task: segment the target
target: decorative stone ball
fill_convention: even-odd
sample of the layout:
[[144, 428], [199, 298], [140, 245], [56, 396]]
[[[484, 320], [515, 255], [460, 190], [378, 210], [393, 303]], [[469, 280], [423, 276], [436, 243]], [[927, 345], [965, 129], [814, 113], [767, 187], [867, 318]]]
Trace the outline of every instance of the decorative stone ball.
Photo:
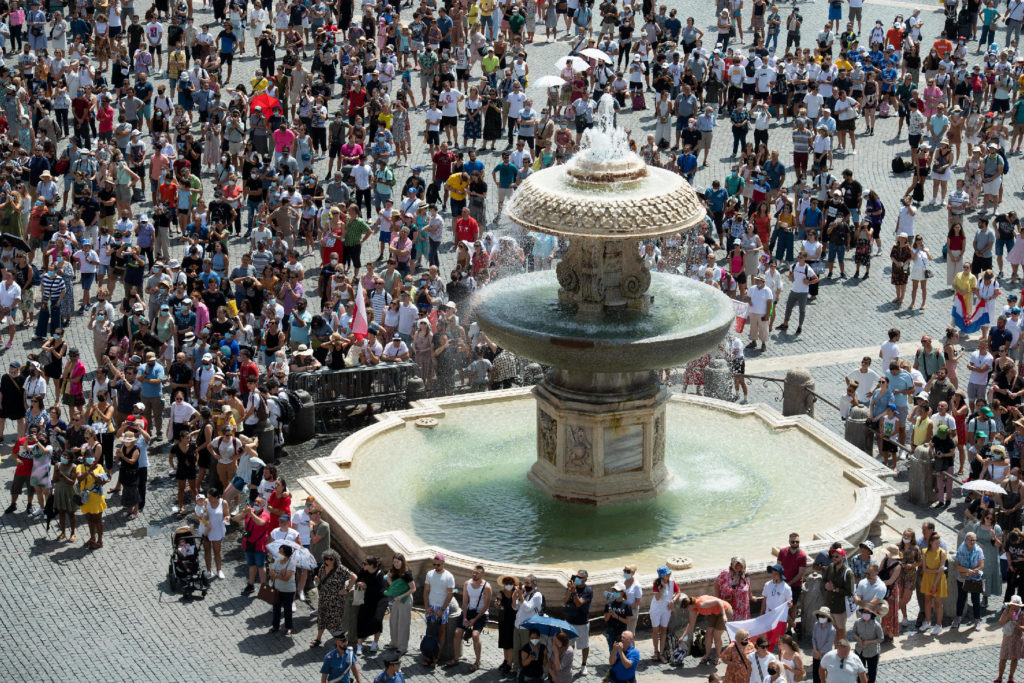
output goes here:
[[426, 428], [431, 429], [436, 427], [439, 423], [437, 419], [432, 417], [423, 417], [415, 420], [415, 425], [420, 428]]
[[675, 556], [669, 558], [666, 562], [666, 566], [673, 571], [678, 570], [686, 570], [693, 567], [693, 562], [690, 558], [683, 556]]

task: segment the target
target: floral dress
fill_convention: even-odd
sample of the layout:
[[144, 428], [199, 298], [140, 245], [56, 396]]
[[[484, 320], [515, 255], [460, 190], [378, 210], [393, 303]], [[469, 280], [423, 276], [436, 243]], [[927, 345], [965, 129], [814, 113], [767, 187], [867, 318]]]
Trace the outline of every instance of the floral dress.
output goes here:
[[32, 467], [30, 475], [29, 485], [49, 488], [51, 484], [51, 459], [49, 451], [37, 445], [31, 450]]
[[325, 566], [321, 566], [317, 578], [319, 599], [317, 617], [317, 626], [332, 633], [343, 628], [345, 601], [342, 592], [346, 585], [349, 574], [346, 570], [337, 569], [327, 572]]
[[709, 365], [711, 358], [710, 354], [706, 354], [698, 358], [690, 361], [685, 365], [683, 381], [685, 386], [694, 385], [700, 387], [704, 386], [705, 368]]
[[477, 140], [481, 138], [482, 130], [482, 104], [480, 100], [469, 99], [466, 103], [466, 110], [463, 137], [467, 140]]
[[749, 579], [745, 574], [735, 578], [732, 569], [727, 568], [718, 575], [715, 584], [720, 598], [728, 602], [733, 608], [733, 620], [738, 621], [750, 619], [750, 584]]
[[970, 197], [969, 208], [975, 210], [982, 195], [983, 185], [983, 176], [982, 163], [979, 159], [972, 158], [966, 163], [965, 170], [965, 188]]
[[74, 288], [75, 280], [74, 266], [66, 259], [60, 273], [65, 282], [66, 291], [61, 302], [61, 315], [66, 324], [75, 312]]
[[[891, 261], [902, 263], [908, 266], [913, 257], [913, 253], [909, 246], [896, 244], [892, 248], [890, 254]], [[906, 285], [908, 281], [909, 271], [908, 267], [899, 267], [893, 264], [891, 275], [891, 284], [897, 286]]]

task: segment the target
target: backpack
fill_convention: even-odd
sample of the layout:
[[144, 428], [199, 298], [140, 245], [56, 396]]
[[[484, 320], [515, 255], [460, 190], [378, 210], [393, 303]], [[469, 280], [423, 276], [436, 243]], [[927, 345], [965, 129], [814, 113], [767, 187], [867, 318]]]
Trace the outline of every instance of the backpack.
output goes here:
[[900, 174], [912, 170], [912, 165], [899, 156], [895, 156], [891, 163], [891, 169], [894, 174]]
[[882, 118], [888, 118], [891, 114], [889, 102], [886, 100], [884, 100], [879, 103], [878, 108], [878, 116]]
[[257, 394], [258, 399], [255, 411], [258, 421], [262, 422], [268, 420], [268, 410], [265, 398], [261, 394]]
[[427, 619], [427, 630], [420, 642], [419, 648], [421, 653], [426, 660], [434, 660], [440, 655], [440, 645], [436, 635], [438, 627], [437, 622]]
[[279, 421], [282, 425], [287, 424], [293, 421], [295, 417], [295, 411], [291, 403], [286, 394], [282, 396], [284, 392], [280, 392], [274, 399], [280, 411], [280, 417]]
[[696, 657], [703, 657], [706, 653], [706, 630], [702, 628], [696, 628], [693, 633], [689, 649], [689, 655]]

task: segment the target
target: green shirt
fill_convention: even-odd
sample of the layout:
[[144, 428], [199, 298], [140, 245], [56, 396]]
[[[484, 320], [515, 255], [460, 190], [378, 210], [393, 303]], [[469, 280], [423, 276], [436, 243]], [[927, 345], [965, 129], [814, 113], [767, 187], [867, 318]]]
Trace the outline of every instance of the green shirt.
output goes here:
[[435, 66], [437, 63], [437, 56], [432, 52], [425, 52], [419, 56], [419, 64], [423, 72], [428, 74], [432, 74]]
[[904, 106], [909, 106], [912, 91], [915, 86], [902, 83], [896, 87], [895, 92], [897, 97]]
[[522, 14], [516, 13], [511, 16], [509, 20], [509, 24], [512, 34], [519, 35], [525, 23], [525, 18]]
[[357, 217], [347, 223], [344, 241], [344, 246], [351, 247], [358, 245], [364, 236], [368, 233], [372, 232], [372, 228], [362, 219]]

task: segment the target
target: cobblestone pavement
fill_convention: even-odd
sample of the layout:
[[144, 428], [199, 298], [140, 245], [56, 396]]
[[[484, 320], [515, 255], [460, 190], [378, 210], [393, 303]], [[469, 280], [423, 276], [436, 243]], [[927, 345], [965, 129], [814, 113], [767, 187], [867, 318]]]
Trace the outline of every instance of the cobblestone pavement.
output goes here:
[[[225, 581], [216, 581], [206, 599], [186, 602], [169, 590], [166, 575], [174, 519], [169, 515], [174, 495], [157, 454], [154, 459], [150, 498], [145, 512], [137, 521], [125, 522], [115, 496], [108, 514], [104, 550], [93, 552], [52, 540], [57, 533], [30, 522], [22, 512], [0, 519], [0, 564], [5, 578], [0, 587], [1, 622], [8, 639], [0, 650], [0, 667], [8, 680], [37, 681], [72, 678], [83, 681], [223, 681], [285, 676], [293, 680], [315, 680], [324, 651], [305, 648], [313, 635], [307, 607], [297, 606], [295, 638], [265, 634], [270, 624], [269, 607], [257, 600], [237, 595], [244, 578], [236, 532], [225, 541]], [[773, 334], [767, 354], [791, 356], [796, 366], [800, 354], [881, 343], [889, 326], [901, 327], [905, 341], [925, 332], [936, 335], [948, 324], [949, 290], [935, 292], [927, 311], [894, 309], [885, 261], [876, 261], [869, 280], [825, 280], [801, 336]], [[884, 654], [880, 680], [898, 682], [987, 680], [994, 675], [997, 636], [988, 633], [942, 637], [939, 645], [922, 649], [916, 636], [901, 638], [897, 648]], [[906, 142], [895, 140], [896, 119], [879, 120], [877, 135], [858, 139], [858, 156], [837, 156], [835, 174], [850, 166], [866, 188], [878, 189], [891, 215], [885, 231], [889, 233], [898, 201], [910, 179], [891, 175], [888, 162], [896, 152], [906, 154]], [[406, 658], [406, 675], [440, 680], [495, 680], [498, 657], [494, 633], [485, 635], [484, 669], [470, 676], [466, 668], [428, 673]], [[292, 450], [281, 471], [291, 480], [311, 472], [304, 461], [323, 454], [342, 434], [330, 434]], [[727, 124], [717, 133], [709, 167], [697, 173], [698, 186], [727, 175], [730, 166]], [[567, 40], [530, 45], [528, 53], [533, 78], [555, 71], [553, 61], [567, 52]], [[945, 233], [945, 212], [926, 206], [916, 224], [937, 256]], [[847, 366], [814, 368], [820, 394], [839, 397]], [[712, 43], [714, 3], [693, 4], [670, 0], [665, 4], [695, 16]], [[693, 669], [692, 664], [680, 671], [642, 665], [641, 677], [706, 681], [708, 671]], [[827, 3], [802, 3], [804, 41], [809, 44], [825, 18]], [[904, 2], [871, 2], [866, 6], [866, 20], [890, 20], [895, 13], [909, 14], [914, 5]], [[22, 361], [36, 347], [27, 328], [18, 330], [14, 347], [1, 355]], [[637, 135], [654, 129], [650, 111], [642, 113], [624, 112], [619, 120]], [[92, 347], [83, 316], [76, 316], [66, 336], [84, 352]], [[771, 144], [786, 162], [791, 158], [789, 126], [773, 128]], [[251, 51], [235, 64], [235, 82], [247, 82], [258, 63]], [[1020, 201], [1020, 177], [1013, 159], [1005, 200], [1011, 208]], [[943, 21], [932, 5], [924, 6], [925, 34], [933, 37]], [[754, 385], [751, 397], [778, 407], [777, 388]], [[833, 412], [822, 407], [817, 417], [841, 434], [843, 426]], [[423, 143], [416, 143], [409, 164], [430, 167]], [[10, 481], [14, 459], [0, 459], [0, 481]], [[604, 644], [596, 645], [591, 664], [604, 661]], [[906, 505], [905, 495], [895, 501], [911, 516], [923, 513]], [[412, 116], [413, 131], [423, 129], [422, 110]], [[496, 153], [481, 155], [490, 168], [501, 160]], [[196, 6], [199, 22], [210, 19], [209, 9]], [[490, 193], [488, 215], [496, 215], [496, 193]], [[504, 220], [491, 226], [499, 233], [513, 228]], [[411, 643], [418, 643], [421, 622], [416, 619]], [[403, 182], [410, 166], [399, 166], [397, 181]], [[373, 674], [379, 667], [371, 656], [364, 665]], [[150, 2], [137, 2], [139, 14]], [[307, 274], [316, 278], [310, 259]], [[533, 91], [539, 104], [544, 92]], [[893, 239], [886, 234], [886, 252]], [[325, 160], [315, 167], [323, 173]]]

